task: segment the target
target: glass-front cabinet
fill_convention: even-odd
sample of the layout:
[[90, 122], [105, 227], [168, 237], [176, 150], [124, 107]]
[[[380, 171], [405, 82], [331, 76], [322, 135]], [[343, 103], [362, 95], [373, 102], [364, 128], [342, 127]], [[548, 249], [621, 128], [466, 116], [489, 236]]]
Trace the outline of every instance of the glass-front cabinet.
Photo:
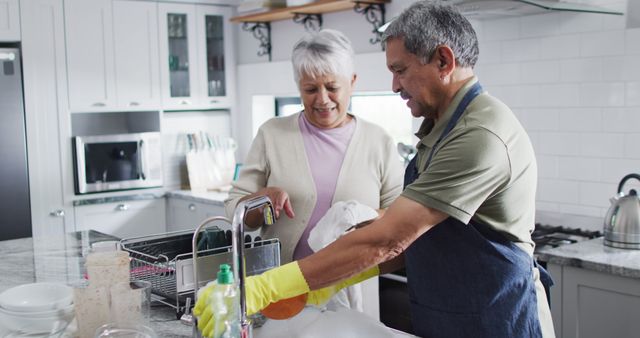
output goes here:
[[231, 101], [230, 90], [233, 86], [232, 75], [226, 70], [233, 69], [233, 51], [231, 47], [231, 32], [229, 21], [231, 14], [230, 8], [217, 6], [182, 4], [160, 4], [160, 27], [161, 59], [161, 70], [163, 86], [163, 108], [169, 110], [210, 109], [228, 109]]

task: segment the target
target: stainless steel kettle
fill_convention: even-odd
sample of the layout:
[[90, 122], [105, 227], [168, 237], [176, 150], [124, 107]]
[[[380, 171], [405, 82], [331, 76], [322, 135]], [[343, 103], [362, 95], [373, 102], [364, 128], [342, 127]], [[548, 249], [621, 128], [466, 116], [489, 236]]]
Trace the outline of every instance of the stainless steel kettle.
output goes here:
[[623, 187], [627, 180], [634, 178], [640, 181], [640, 175], [632, 173], [624, 177], [619, 184], [618, 189], [618, 194], [614, 197], [610, 199], [611, 205], [605, 217], [604, 224], [604, 244], [611, 247], [631, 249], [640, 249], [640, 199], [635, 189], [631, 189], [627, 195], [622, 191]]

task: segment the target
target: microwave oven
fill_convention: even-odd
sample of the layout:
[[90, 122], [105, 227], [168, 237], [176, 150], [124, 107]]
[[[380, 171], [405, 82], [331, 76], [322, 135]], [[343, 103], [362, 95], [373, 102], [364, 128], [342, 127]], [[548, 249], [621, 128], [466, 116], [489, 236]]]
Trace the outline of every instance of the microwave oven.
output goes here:
[[92, 193], [121, 190], [157, 187], [162, 186], [163, 182], [161, 147], [161, 137], [159, 132], [146, 132], [111, 135], [87, 136], [77, 136], [73, 138], [73, 144], [75, 187], [76, 194]]

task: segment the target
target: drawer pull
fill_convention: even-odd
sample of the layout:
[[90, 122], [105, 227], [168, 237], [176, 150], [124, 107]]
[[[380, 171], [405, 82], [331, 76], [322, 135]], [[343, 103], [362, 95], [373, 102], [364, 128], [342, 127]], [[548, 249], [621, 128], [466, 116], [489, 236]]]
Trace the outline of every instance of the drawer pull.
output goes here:
[[118, 206], [117, 204], [116, 211], [127, 211], [129, 208], [129, 206], [125, 204], [119, 204]]
[[65, 215], [65, 214], [64, 210], [60, 209], [58, 210], [56, 210], [49, 213], [50, 216], [57, 217], [64, 217]]
[[195, 211], [196, 209], [196, 205], [194, 204], [189, 204], [188, 209], [191, 211]]

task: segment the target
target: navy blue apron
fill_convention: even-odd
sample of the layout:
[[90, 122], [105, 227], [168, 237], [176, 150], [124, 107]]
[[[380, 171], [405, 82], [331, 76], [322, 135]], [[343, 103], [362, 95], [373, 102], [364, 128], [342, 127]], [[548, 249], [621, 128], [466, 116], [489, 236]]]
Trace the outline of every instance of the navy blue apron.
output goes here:
[[[419, 337], [474, 338], [485, 337], [489, 338], [542, 337], [538, 319], [536, 291], [533, 276], [534, 261], [528, 254], [502, 235], [488, 226], [472, 220], [469, 224], [464, 224], [456, 219], [449, 217], [418, 238], [405, 252], [405, 261], [411, 305], [412, 324], [415, 332]], [[424, 168], [428, 168], [435, 149], [453, 128], [470, 102], [483, 91], [477, 82], [465, 95], [455, 111], [450, 121], [430, 152]], [[418, 177], [415, 155], [405, 172], [405, 187]]]

